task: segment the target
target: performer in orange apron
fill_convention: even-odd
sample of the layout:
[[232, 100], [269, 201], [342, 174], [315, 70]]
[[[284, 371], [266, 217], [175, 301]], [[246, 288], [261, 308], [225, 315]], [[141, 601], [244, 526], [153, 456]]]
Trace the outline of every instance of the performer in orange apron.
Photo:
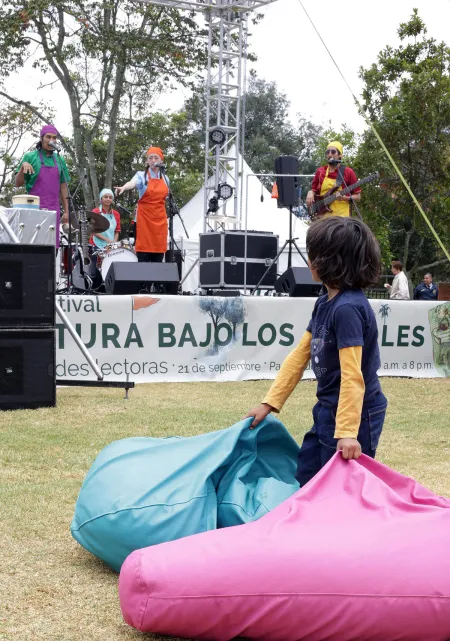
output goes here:
[[121, 187], [115, 187], [117, 196], [128, 190], [136, 188], [139, 193], [136, 221], [136, 236], [135, 249], [139, 262], [162, 262], [164, 255], [167, 250], [168, 224], [165, 203], [168, 193], [168, 178], [163, 176], [158, 167], [158, 163], [162, 163], [164, 156], [162, 150], [158, 147], [150, 147], [147, 152], [146, 167], [144, 171], [138, 171], [132, 179]]
[[[331, 189], [335, 187], [338, 177], [338, 168], [342, 162], [343, 148], [342, 144], [338, 141], [333, 141], [328, 144], [326, 152], [327, 165], [318, 168], [313, 179], [311, 190], [307, 193], [306, 203], [309, 208], [314, 202], [316, 196], [323, 196]], [[338, 198], [330, 204], [331, 213], [325, 213], [322, 217], [337, 216], [345, 217], [350, 216], [350, 202], [360, 200], [361, 196], [361, 188], [357, 187], [352, 191], [350, 195], [342, 196], [338, 195]], [[347, 186], [355, 184], [357, 181], [356, 173], [349, 167], [345, 166], [342, 172], [342, 182], [338, 189], [338, 192]]]

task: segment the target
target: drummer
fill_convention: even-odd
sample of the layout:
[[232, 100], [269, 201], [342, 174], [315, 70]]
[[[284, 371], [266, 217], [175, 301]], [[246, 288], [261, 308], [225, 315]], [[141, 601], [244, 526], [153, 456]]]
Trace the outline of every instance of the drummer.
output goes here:
[[101, 191], [99, 196], [100, 202], [100, 206], [92, 210], [95, 213], [101, 214], [103, 216], [109, 221], [109, 227], [100, 233], [94, 233], [90, 236], [89, 243], [99, 249], [104, 249], [107, 245], [118, 241], [120, 230], [121, 232], [120, 219], [120, 213], [112, 208], [114, 197], [112, 190], [106, 188]]

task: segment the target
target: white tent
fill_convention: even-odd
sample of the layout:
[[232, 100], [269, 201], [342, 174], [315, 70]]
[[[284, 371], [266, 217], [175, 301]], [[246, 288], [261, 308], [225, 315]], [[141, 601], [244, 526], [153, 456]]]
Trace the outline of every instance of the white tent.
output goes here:
[[[289, 237], [289, 211], [285, 208], [281, 209], [277, 208], [277, 202], [259, 180], [244, 161], [240, 186], [242, 193], [241, 221], [241, 225], [226, 224], [224, 229], [245, 229], [245, 220], [247, 214], [247, 230], [271, 232], [279, 236], [279, 249]], [[185, 252], [185, 260], [183, 268], [183, 276], [192, 267], [199, 254], [199, 234], [204, 232], [204, 187], [202, 187], [192, 199], [181, 209], [180, 213], [190, 238], [187, 239], [179, 217], [174, 218], [174, 236], [178, 246]], [[306, 233], [308, 226], [305, 222], [293, 216], [293, 237], [306, 258], [305, 245]], [[198, 287], [198, 263], [183, 284], [183, 290], [188, 291], [195, 291]], [[279, 260], [277, 272], [281, 275], [287, 268], [288, 252], [287, 247]], [[304, 260], [293, 247], [292, 256], [292, 265], [305, 265]], [[233, 202], [229, 201], [228, 212], [232, 211]], [[232, 184], [231, 177], [227, 181]]]

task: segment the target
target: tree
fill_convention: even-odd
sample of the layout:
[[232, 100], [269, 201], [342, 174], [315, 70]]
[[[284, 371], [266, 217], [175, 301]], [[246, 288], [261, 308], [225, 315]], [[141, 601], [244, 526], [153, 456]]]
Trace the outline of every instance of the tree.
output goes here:
[[[296, 155], [300, 161], [300, 173], [311, 173], [314, 165], [312, 158], [315, 147], [315, 141], [322, 129], [299, 114], [297, 125], [292, 124], [289, 119], [290, 102], [285, 94], [279, 91], [275, 82], [270, 82], [251, 75], [245, 95], [245, 111], [242, 115], [244, 122], [244, 158], [255, 173], [274, 173], [274, 159], [281, 155]], [[206, 114], [202, 87], [198, 89], [186, 103], [184, 108], [189, 119], [195, 124], [194, 128], [200, 141], [204, 141]], [[270, 189], [274, 179], [262, 180]]]
[[[383, 140], [444, 244], [448, 246], [450, 239], [450, 165], [449, 161], [450, 105], [450, 48], [427, 37], [426, 27], [415, 9], [409, 21], [400, 25], [398, 33], [402, 44], [396, 49], [388, 46], [379, 54], [377, 63], [366, 69], [360, 69], [360, 76], [364, 82], [363, 99], [365, 108]], [[409, 278], [433, 267], [440, 268], [442, 275], [448, 267], [447, 260], [416, 206], [398, 178], [370, 128], [364, 135], [356, 156], [356, 165], [361, 175], [377, 169], [382, 173], [381, 188], [369, 190], [364, 196], [364, 218], [376, 229], [385, 228], [391, 255], [398, 256], [404, 264]]]
[[[204, 68], [206, 61], [205, 32], [191, 16], [173, 9], [159, 8], [144, 2], [133, 2], [129, 0], [56, 0], [20, 1], [19, 5], [11, 0], [5, 0], [0, 9], [0, 61], [4, 78], [20, 69], [23, 61], [33, 56], [33, 66], [49, 76], [49, 84], [59, 82], [68, 96], [73, 128], [73, 140], [64, 140], [64, 146], [71, 158], [81, 180], [84, 166], [89, 166], [89, 180], [82, 185], [87, 206], [92, 206], [99, 187], [93, 142], [101, 136], [107, 141], [104, 184], [111, 187], [114, 165], [114, 152], [117, 134], [117, 124], [126, 95], [131, 118], [148, 112], [152, 94], [176, 81], [185, 85], [189, 85], [194, 74]], [[19, 105], [26, 105], [43, 120], [48, 120], [37, 107], [19, 100], [3, 89], [0, 94]]]
[[5, 206], [10, 206], [14, 188], [12, 183], [12, 179], [14, 175], [14, 170], [19, 161], [17, 154], [22, 142], [24, 136], [29, 129], [35, 127], [38, 121], [37, 116], [27, 109], [2, 102], [0, 106], [0, 195], [1, 193], [0, 203]]
[[239, 296], [234, 297], [226, 298], [226, 303], [224, 313], [224, 318], [232, 325], [233, 331], [233, 340], [236, 341], [236, 334], [238, 326], [243, 324], [245, 320], [246, 315], [246, 311], [243, 299]]
[[[116, 185], [124, 184], [139, 170], [143, 170], [146, 151], [149, 145], [149, 141], [153, 141], [164, 150], [166, 162], [169, 168], [171, 187], [177, 203], [180, 208], [193, 197], [203, 184], [204, 170], [204, 151], [196, 133], [192, 133], [192, 128], [186, 113], [182, 110], [172, 113], [155, 112], [148, 116], [131, 120], [122, 117], [117, 124], [114, 181]], [[106, 185], [106, 162], [108, 151], [108, 143], [104, 138], [98, 138], [93, 143], [98, 179], [100, 188]], [[128, 191], [121, 197], [121, 201], [128, 209], [133, 210], [138, 198], [137, 191]]]

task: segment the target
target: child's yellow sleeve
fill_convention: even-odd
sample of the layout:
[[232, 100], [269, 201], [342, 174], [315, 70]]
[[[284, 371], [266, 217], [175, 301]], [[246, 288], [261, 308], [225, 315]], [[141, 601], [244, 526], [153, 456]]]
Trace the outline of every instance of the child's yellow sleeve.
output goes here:
[[297, 347], [287, 356], [282, 365], [279, 372], [262, 403], [266, 403], [272, 406], [276, 412], [280, 411], [283, 405], [302, 377], [304, 371], [310, 359], [310, 347], [312, 335], [308, 330], [303, 335]]
[[338, 439], [345, 438], [357, 438], [358, 433], [361, 420], [361, 414], [364, 400], [365, 386], [363, 375], [361, 370], [362, 352], [362, 346], [356, 346], [339, 349], [339, 354], [341, 373], [341, 381], [339, 399], [336, 418], [336, 424], [334, 437]]

